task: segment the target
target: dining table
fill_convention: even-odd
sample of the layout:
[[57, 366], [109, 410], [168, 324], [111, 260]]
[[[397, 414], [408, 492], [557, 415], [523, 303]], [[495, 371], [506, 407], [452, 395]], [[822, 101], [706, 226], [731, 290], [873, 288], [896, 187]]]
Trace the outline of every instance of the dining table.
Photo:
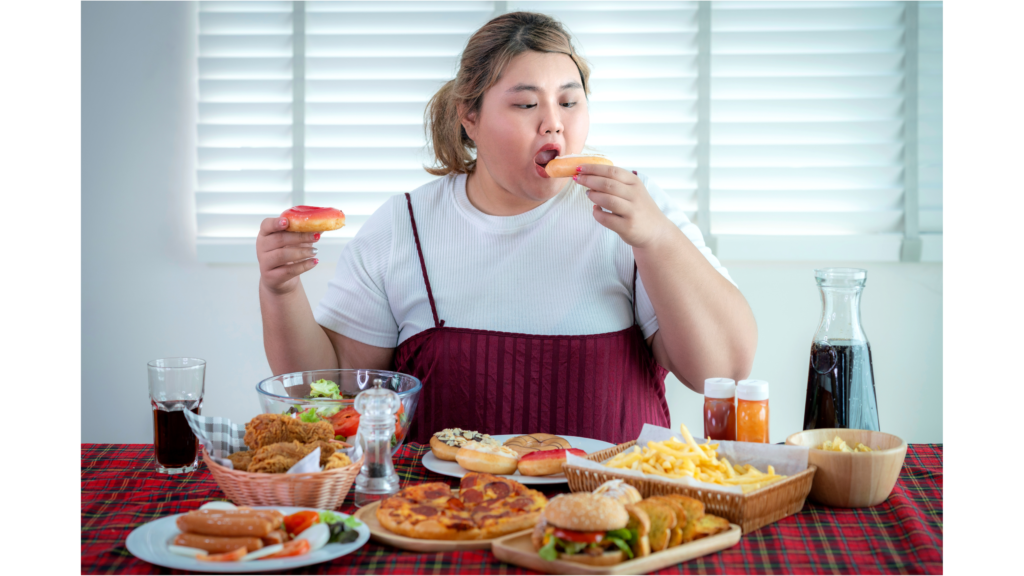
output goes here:
[[[910, 444], [897, 484], [888, 499], [875, 507], [855, 509], [830, 508], [808, 500], [799, 512], [744, 535], [733, 547], [660, 570], [654, 574], [935, 574], [943, 572], [943, 446], [939, 444]], [[193, 510], [207, 501], [227, 499], [203, 462], [191, 473], [167, 475], [155, 471], [152, 444], [81, 444], [81, 569], [83, 574], [175, 574], [188, 572], [164, 568], [134, 557], [125, 546], [130, 531], [152, 520]], [[325, 562], [285, 572], [297, 574], [536, 574], [531, 570], [499, 561], [489, 549], [428, 553], [405, 551], [372, 540], [353, 553]], [[429, 446], [414, 443], [403, 445], [393, 458], [402, 486], [424, 482], [445, 481], [458, 488], [458, 478], [439, 475], [424, 468], [421, 457], [430, 452]], [[537, 486], [549, 498], [568, 491], [566, 483]], [[350, 515], [357, 511], [351, 490], [339, 510]]]

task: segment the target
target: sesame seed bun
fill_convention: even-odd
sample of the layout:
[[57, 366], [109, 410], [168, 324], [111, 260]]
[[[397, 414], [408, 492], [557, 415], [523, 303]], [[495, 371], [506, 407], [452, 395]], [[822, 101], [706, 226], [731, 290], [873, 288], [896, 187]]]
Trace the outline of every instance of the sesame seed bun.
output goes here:
[[543, 514], [549, 525], [568, 530], [587, 532], [607, 531], [619, 529], [626, 527], [629, 516], [624, 506], [616, 500], [587, 493], [575, 493], [551, 499]]

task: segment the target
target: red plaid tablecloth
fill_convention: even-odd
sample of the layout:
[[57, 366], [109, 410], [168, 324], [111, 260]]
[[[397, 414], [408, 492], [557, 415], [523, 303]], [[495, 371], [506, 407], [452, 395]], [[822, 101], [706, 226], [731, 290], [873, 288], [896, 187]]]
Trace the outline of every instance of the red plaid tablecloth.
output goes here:
[[[898, 483], [888, 501], [871, 509], [831, 509], [808, 502], [801, 512], [743, 536], [738, 546], [665, 569], [656, 574], [763, 573], [941, 573], [943, 528], [942, 445], [920, 444], [910, 446]], [[151, 444], [117, 445], [83, 444], [81, 469], [82, 531], [81, 552], [83, 573], [177, 574], [186, 572], [165, 569], [135, 558], [127, 550], [124, 543], [131, 530], [154, 519], [190, 510], [207, 501], [226, 498], [204, 465], [191, 474], [170, 476], [154, 473]], [[365, 573], [378, 574], [473, 573], [530, 574], [534, 572], [498, 561], [489, 551], [434, 553], [409, 552], [371, 542], [354, 553], [329, 562], [291, 571], [297, 574]], [[413, 443], [402, 448], [395, 461], [403, 485], [428, 481], [449, 481], [456, 489], [458, 479], [439, 476], [423, 468], [419, 460], [430, 448]], [[350, 494], [340, 511], [351, 513], [356, 511]], [[563, 485], [544, 490], [549, 496], [568, 489]]]

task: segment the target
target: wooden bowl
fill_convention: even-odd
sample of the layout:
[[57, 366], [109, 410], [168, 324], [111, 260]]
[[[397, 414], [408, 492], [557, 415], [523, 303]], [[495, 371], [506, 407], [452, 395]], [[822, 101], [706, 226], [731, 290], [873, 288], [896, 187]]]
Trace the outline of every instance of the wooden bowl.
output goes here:
[[[805, 446], [809, 448], [808, 463], [817, 466], [810, 494], [811, 499], [826, 506], [852, 508], [869, 507], [877, 505], [885, 501], [892, 491], [901, 471], [908, 445], [897, 436], [881, 432], [832, 428], [802, 431], [788, 436], [786, 445]], [[862, 442], [874, 451], [850, 453], [820, 450], [815, 447], [838, 436], [852, 447]]]

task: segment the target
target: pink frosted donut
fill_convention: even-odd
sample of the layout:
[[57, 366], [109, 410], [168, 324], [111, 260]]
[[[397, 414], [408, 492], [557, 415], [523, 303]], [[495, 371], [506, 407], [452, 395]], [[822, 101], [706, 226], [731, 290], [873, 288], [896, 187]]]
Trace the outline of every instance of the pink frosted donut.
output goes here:
[[340, 210], [328, 207], [296, 206], [283, 212], [281, 216], [287, 218], [290, 223], [286, 231], [295, 232], [322, 232], [340, 229], [345, 225], [345, 214]]

